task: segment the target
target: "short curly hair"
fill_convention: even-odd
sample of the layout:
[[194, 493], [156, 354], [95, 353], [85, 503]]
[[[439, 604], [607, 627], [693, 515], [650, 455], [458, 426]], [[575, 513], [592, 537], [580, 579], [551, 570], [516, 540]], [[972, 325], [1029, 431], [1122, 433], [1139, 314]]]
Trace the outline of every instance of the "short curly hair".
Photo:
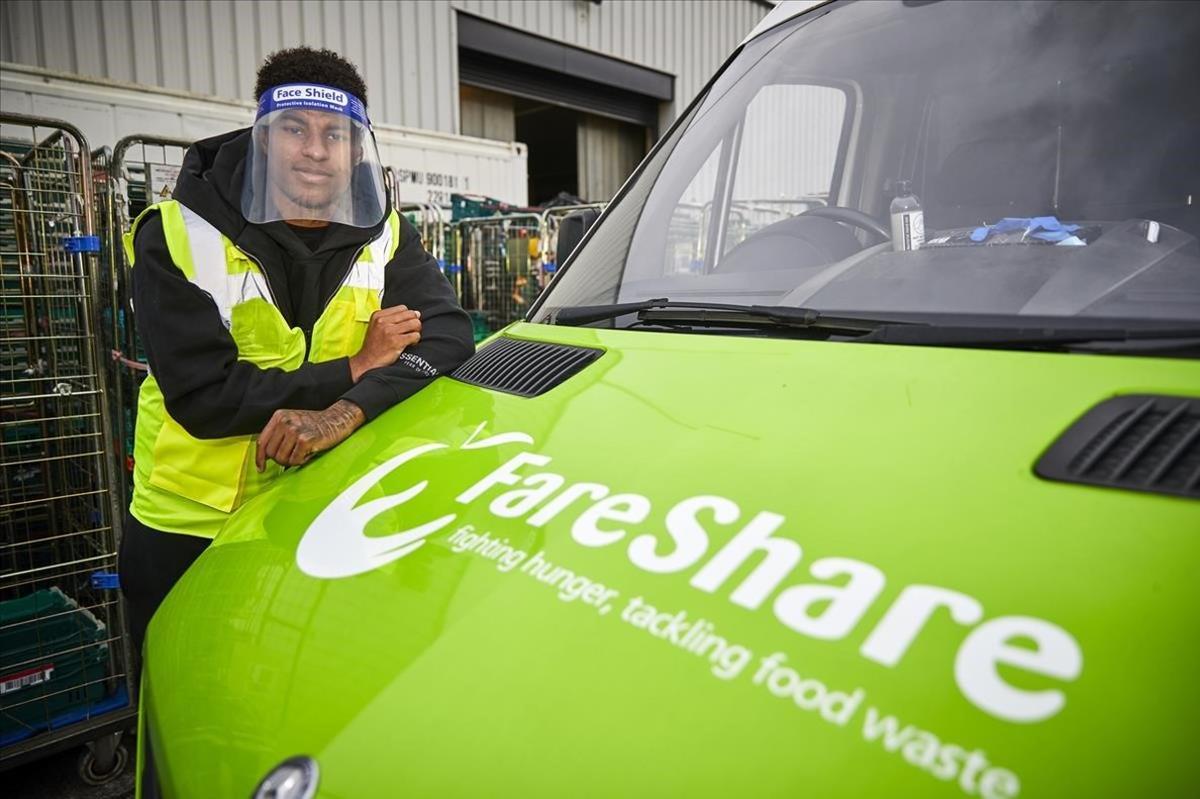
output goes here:
[[269, 54], [257, 72], [254, 97], [256, 101], [268, 90], [276, 86], [292, 83], [314, 83], [330, 86], [353, 94], [366, 105], [368, 101], [365, 84], [355, 65], [330, 49], [316, 49], [304, 46], [280, 50]]

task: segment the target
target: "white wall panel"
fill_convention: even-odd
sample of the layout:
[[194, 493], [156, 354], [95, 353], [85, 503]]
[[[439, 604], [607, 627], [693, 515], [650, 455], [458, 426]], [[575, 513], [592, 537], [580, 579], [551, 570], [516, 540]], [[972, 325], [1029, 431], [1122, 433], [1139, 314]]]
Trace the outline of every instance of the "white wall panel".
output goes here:
[[[164, 90], [151, 91], [108, 83], [61, 78], [36, 68], [12, 67], [0, 73], [0, 105], [6, 112], [65, 119], [80, 127], [92, 149], [113, 144], [126, 135], [153, 135], [192, 139], [203, 138], [248, 125], [254, 117], [253, 104], [247, 101], [226, 101]], [[408, 177], [397, 186], [400, 200], [448, 202], [450, 191], [459, 190], [482, 193], [521, 206], [527, 202], [527, 155], [524, 145], [379, 124], [375, 127], [382, 163], [407, 173]], [[22, 136], [22, 131], [3, 129], [0, 134]]]
[[210, 16], [213, 2], [202, 3], [188, 2], [183, 5], [184, 37], [188, 67], [185, 88], [200, 94], [217, 96], [213, 64], [215, 59], [220, 58], [223, 54], [217, 54], [212, 34], [212, 23]]
[[100, 30], [102, 13], [98, 3], [93, 0], [73, 4], [69, 20], [72, 45], [76, 63], [73, 70], [82, 74], [105, 74], [108, 66], [104, 63], [105, 53], [104, 47], [78, 47], [75, 43], [88, 40], [94, 31]]
[[[161, 86], [161, 72], [158, 62], [157, 39], [157, 20], [151, 4], [147, 1], [134, 3], [127, 9], [131, 26], [132, 35], [114, 30], [111, 35], [118, 40], [123, 36], [128, 36], [127, 48], [133, 53], [134, 70], [133, 75], [134, 82], [152, 86]], [[42, 62], [21, 61], [34, 66], [45, 66]]]
[[52, 69], [75, 72], [75, 47], [73, 42], [70, 21], [70, 8], [65, 0], [46, 0], [39, 4], [38, 8], [41, 18], [38, 30], [40, 46], [46, 55], [49, 67]]
[[211, 17], [211, 26], [213, 31], [235, 31], [234, 37], [222, 42], [220, 46], [214, 48], [212, 59], [213, 96], [234, 97], [247, 90], [240, 85], [237, 79], [237, 61], [239, 45], [236, 33], [233, 3], [229, 0], [213, 0], [209, 5], [209, 13]]
[[220, 96], [231, 97], [249, 96], [252, 92], [258, 52], [256, 18], [254, 4], [231, 0], [233, 14], [234, 38], [229, 42], [231, 59], [227, 62], [218, 61], [219, 71], [227, 74], [232, 71], [231, 81], [233, 87], [230, 94]]
[[157, 44], [158, 56], [161, 69], [161, 87], [179, 90], [189, 90], [186, 37], [182, 0], [160, 0], [152, 6], [155, 14], [157, 26]]
[[6, 0], [0, 4], [0, 59], [15, 63], [226, 98], [249, 100], [257, 65], [268, 52], [302, 43], [339, 50], [360, 66], [369, 87], [373, 121], [454, 133], [459, 122], [455, 11], [460, 10], [539, 35], [674, 74], [676, 99], [664, 115], [664, 122], [676, 115], [694, 96], [741, 38], [767, 13], [767, 6], [755, 0], [605, 0], [599, 4], [581, 0], [252, 0]]
[[38, 31], [40, 26], [40, 15], [38, 7], [30, 0], [12, 0], [0, 6], [0, 14], [5, 24], [0, 27], [10, 46], [4, 58], [20, 63], [41, 65], [42, 57]]
[[[106, 8], [97, 0], [99, 26], [97, 30], [101, 40], [101, 48], [104, 54], [105, 74], [115, 80], [129, 82], [134, 81], [134, 55], [130, 46], [129, 33], [132, 29], [129, 6], [124, 3], [111, 8]], [[77, 47], [85, 46], [90, 38], [86, 36], [78, 36]], [[125, 31], [124, 35], [109, 35], [109, 31]]]

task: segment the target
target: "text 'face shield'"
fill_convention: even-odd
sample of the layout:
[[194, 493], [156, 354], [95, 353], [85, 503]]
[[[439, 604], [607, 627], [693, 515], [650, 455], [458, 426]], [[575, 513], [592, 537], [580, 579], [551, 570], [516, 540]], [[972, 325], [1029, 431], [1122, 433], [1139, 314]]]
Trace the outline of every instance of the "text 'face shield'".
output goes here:
[[374, 138], [362, 101], [345, 91], [315, 84], [291, 84], [272, 88], [262, 95], [253, 131], [242, 194], [242, 213], [250, 223], [296, 220], [332, 222], [358, 227], [371, 227], [382, 220], [386, 206], [383, 172]]

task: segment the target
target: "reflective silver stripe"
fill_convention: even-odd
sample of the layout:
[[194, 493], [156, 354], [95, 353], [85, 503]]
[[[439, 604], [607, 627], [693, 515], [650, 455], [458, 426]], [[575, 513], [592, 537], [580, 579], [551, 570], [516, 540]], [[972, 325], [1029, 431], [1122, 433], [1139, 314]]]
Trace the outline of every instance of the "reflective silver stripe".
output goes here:
[[383, 269], [374, 263], [360, 260], [353, 265], [342, 285], [348, 287], [362, 288], [382, 292], [384, 288], [384, 276]]
[[342, 285], [377, 291], [381, 299], [385, 284], [385, 268], [393, 253], [391, 220], [387, 219], [379, 235], [366, 246], [371, 256], [371, 261], [358, 260], [352, 267]]
[[271, 296], [264, 277], [257, 270], [230, 274], [226, 258], [225, 237], [213, 226], [186, 206], [179, 204], [187, 231], [195, 277], [193, 282], [212, 298], [226, 327], [231, 328], [233, 306], [258, 297], [271, 303]]
[[210, 295], [217, 307], [223, 321], [228, 329], [231, 323], [228, 275], [223, 238], [218, 230], [193, 211], [181, 203], [177, 205], [183, 217], [188, 236], [188, 242], [195, 274], [193, 280], [194, 284]]
[[373, 263], [377, 264], [382, 272], [382, 269], [390, 259], [392, 252], [391, 246], [392, 240], [392, 227], [391, 220], [389, 217], [385, 222], [380, 233], [368, 246], [371, 252]]
[[[225, 238], [217, 229], [196, 213], [180, 203], [179, 207], [186, 227], [195, 275], [193, 282], [212, 298], [226, 327], [231, 328], [233, 306], [258, 297], [271, 303], [271, 296], [264, 277], [257, 269], [230, 275], [226, 257]], [[393, 227], [389, 218], [377, 237], [366, 245], [371, 255], [371, 261], [360, 259], [353, 264], [342, 285], [377, 291], [382, 299], [385, 283], [385, 268], [393, 253]]]

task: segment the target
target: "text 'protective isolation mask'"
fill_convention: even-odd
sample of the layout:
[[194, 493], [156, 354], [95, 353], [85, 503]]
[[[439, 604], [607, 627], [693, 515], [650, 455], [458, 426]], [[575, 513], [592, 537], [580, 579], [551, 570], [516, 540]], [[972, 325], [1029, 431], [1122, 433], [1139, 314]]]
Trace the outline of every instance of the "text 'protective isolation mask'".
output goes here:
[[382, 221], [386, 207], [384, 178], [377, 147], [363, 103], [355, 96], [340, 89], [314, 84], [290, 84], [273, 87], [261, 95], [248, 155], [242, 194], [242, 212], [247, 221], [254, 223], [295, 220], [325, 221], [365, 228]]

